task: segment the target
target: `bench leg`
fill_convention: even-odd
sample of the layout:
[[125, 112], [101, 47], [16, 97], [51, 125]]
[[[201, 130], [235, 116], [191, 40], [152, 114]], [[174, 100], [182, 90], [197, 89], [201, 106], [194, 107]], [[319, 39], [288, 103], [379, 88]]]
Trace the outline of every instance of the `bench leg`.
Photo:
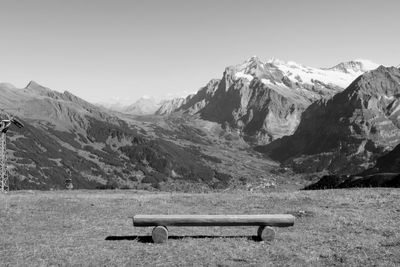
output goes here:
[[153, 228], [152, 233], [152, 239], [154, 243], [164, 243], [167, 241], [168, 237], [168, 231], [166, 227], [164, 226], [157, 226]]
[[275, 231], [272, 227], [266, 226], [260, 226], [258, 229], [258, 230], [257, 234], [260, 240], [265, 241], [273, 241], [275, 237]]

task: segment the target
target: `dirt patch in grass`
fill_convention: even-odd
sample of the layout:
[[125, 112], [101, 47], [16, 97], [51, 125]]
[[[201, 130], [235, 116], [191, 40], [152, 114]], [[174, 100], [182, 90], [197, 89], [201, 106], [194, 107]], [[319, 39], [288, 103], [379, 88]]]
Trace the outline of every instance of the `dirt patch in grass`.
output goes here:
[[[174, 193], [151, 193], [128, 190], [106, 191], [56, 191], [50, 192], [28, 191], [12, 192], [6, 195], [0, 195], [0, 253], [1, 265], [10, 266], [78, 265], [147, 266], [197, 266], [201, 265], [216, 266], [328, 266], [400, 266], [400, 245], [400, 190], [382, 189], [372, 189], [309, 191], [291, 191], [260, 193], [241, 191], [226, 193], [194, 194]], [[260, 242], [255, 239], [257, 227], [169, 227], [171, 237], [167, 244], [155, 245], [150, 240], [151, 228], [133, 228], [131, 216], [135, 214], [246, 214], [269, 213], [293, 213], [296, 217], [295, 227], [278, 228], [276, 238], [272, 243]]]

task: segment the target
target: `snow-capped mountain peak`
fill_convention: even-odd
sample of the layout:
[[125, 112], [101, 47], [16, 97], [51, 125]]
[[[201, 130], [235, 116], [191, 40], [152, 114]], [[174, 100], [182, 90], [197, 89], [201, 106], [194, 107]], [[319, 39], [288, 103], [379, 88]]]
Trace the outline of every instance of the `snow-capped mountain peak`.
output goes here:
[[341, 63], [331, 68], [317, 68], [305, 66], [293, 61], [286, 61], [275, 58], [270, 59], [264, 63], [258, 57], [254, 56], [240, 64], [229, 68], [234, 72], [235, 79], [244, 78], [251, 82], [256, 77], [264, 81], [268, 80], [274, 84], [281, 83], [283, 78], [295, 84], [304, 84], [313, 85], [316, 83], [322, 83], [328, 85], [337, 86], [343, 88], [347, 87], [352, 81], [360, 75], [366, 72], [377, 68], [379, 65], [369, 60], [360, 59]]
[[233, 69], [236, 78], [245, 78], [250, 81], [254, 78], [252, 77], [256, 77], [259, 75], [263, 72], [265, 67], [263, 62], [256, 56], [253, 56], [247, 60], [243, 63], [232, 67], [228, 67], [228, 69]]
[[357, 59], [350, 61], [341, 63], [331, 68], [328, 69], [330, 70], [341, 71], [345, 73], [356, 73], [360, 75], [361, 74], [368, 71], [375, 69], [379, 67], [379, 64], [377, 64], [369, 60], [363, 59]]
[[285, 61], [274, 58], [264, 62], [254, 56], [239, 64], [226, 67], [221, 79], [208, 84], [200, 89], [196, 95], [164, 104], [156, 114], [169, 114], [176, 111], [180, 111], [190, 114], [199, 114], [202, 119], [223, 123], [229, 122], [230, 125], [238, 129], [256, 143], [264, 143], [286, 135], [292, 134], [300, 122], [302, 111], [315, 101], [331, 97], [349, 86], [356, 78], [377, 65], [365, 60], [342, 63], [332, 68], [318, 68], [310, 67], [291, 61]]

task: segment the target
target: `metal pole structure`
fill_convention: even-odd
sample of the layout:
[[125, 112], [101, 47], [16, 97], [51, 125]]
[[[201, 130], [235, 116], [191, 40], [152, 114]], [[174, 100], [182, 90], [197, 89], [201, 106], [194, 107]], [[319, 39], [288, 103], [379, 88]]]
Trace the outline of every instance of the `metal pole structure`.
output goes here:
[[1, 133], [0, 140], [0, 193], [8, 192], [9, 188], [8, 178], [7, 169], [7, 164], [6, 145], [6, 133], [2, 131]]
[[6, 140], [6, 133], [11, 125], [12, 124], [16, 125], [18, 128], [22, 128], [23, 124], [13, 117], [12, 119], [5, 119], [0, 121], [0, 193], [7, 193], [9, 190], [9, 182], [7, 170], [7, 161]]

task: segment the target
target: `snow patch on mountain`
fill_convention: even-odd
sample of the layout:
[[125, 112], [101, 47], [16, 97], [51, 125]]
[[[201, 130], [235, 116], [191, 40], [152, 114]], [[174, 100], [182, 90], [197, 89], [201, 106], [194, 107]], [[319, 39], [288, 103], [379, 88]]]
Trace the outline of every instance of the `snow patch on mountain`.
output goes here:
[[348, 74], [340, 72], [335, 71], [318, 69], [316, 68], [306, 67], [296, 63], [291, 62], [287, 64], [280, 64], [276, 66], [284, 73], [285, 77], [286, 76], [293, 82], [299, 82], [298, 76], [302, 82], [302, 83], [311, 84], [316, 80], [320, 81], [326, 84], [330, 84], [339, 86], [344, 88], [350, 84], [357, 77], [363, 73], [356, 73]]
[[244, 72], [239, 72], [235, 73], [235, 78], [237, 79], [244, 78], [250, 81], [254, 80], [253, 79], [253, 76], [249, 74], [245, 74]]
[[362, 69], [361, 70], [365, 72], [368, 71], [373, 70], [379, 67], [379, 64], [375, 64], [377, 63], [371, 61], [367, 59], [357, 59], [353, 61], [361, 63], [362, 67]]

